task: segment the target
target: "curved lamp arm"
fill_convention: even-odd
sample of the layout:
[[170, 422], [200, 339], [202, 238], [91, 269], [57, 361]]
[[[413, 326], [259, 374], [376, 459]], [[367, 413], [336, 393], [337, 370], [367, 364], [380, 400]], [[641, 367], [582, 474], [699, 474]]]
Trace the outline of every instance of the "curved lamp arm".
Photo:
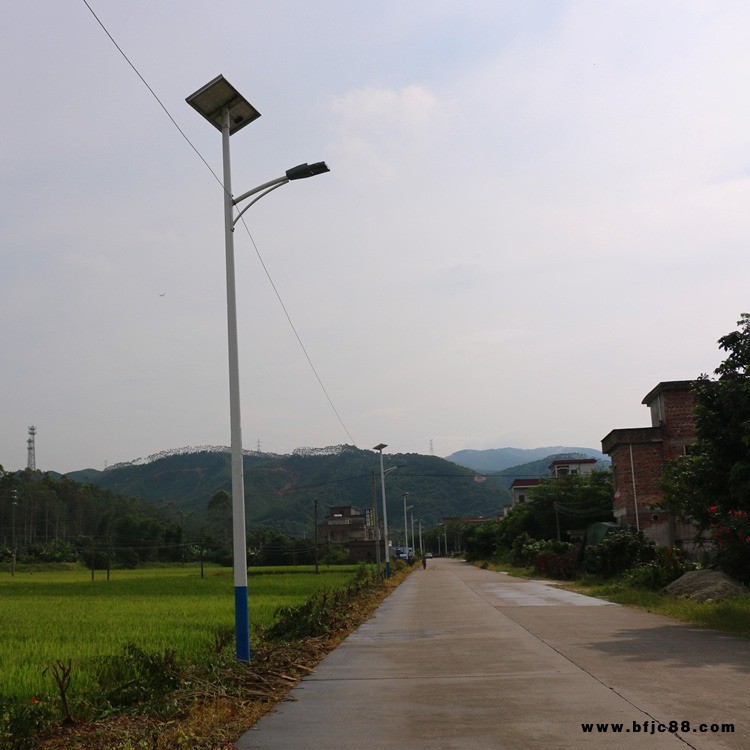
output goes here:
[[250, 190], [244, 193], [237, 198], [232, 200], [232, 204], [236, 206], [243, 201], [252, 196], [261, 193], [258, 197], [245, 207], [232, 222], [232, 228], [246, 210], [261, 198], [282, 185], [294, 180], [304, 179], [330, 171], [325, 162], [320, 162], [309, 165], [308, 163], [301, 164], [286, 171], [285, 175], [265, 183]]

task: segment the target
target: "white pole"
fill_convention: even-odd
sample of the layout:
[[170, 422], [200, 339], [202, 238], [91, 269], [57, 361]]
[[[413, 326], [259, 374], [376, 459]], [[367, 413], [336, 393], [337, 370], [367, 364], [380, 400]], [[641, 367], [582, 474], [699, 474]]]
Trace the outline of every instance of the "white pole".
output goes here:
[[391, 572], [389, 549], [389, 539], [387, 513], [386, 501], [385, 482], [383, 459], [383, 448], [379, 448], [380, 456], [381, 484], [384, 530], [384, 539], [386, 562], [386, 578], [390, 578]]
[[409, 552], [408, 554], [409, 546], [408, 532], [407, 519], [407, 515], [406, 498], [408, 493], [403, 493], [404, 516], [405, 550], [404, 549], [408, 563]]
[[424, 555], [423, 545], [422, 538], [422, 521], [420, 518], [419, 523], [419, 539], [420, 553], [423, 558]]
[[232, 492], [233, 526], [233, 557], [235, 604], [236, 652], [238, 661], [250, 661], [249, 620], [247, 581], [247, 562], [245, 516], [239, 373], [234, 251], [232, 220], [233, 202], [232, 195], [229, 139], [230, 133], [229, 108], [227, 104], [222, 110], [222, 129], [225, 231], [228, 337]]
[[[412, 547], [416, 548], [414, 529], [414, 522], [413, 511], [410, 511], [411, 533]], [[415, 554], [416, 553], [416, 549], [414, 549]]]
[[632, 442], [629, 445], [630, 458], [631, 472], [631, 477], [633, 490], [634, 502], [635, 516], [636, 522], [636, 530], [640, 532], [639, 514], [635, 476], [634, 469], [633, 453]]

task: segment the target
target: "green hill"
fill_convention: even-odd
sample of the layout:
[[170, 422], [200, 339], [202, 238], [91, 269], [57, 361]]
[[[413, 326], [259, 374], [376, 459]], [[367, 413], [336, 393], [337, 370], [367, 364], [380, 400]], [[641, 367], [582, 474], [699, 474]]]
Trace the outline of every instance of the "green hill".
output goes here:
[[[352, 505], [364, 509], [372, 506], [372, 472], [375, 472], [378, 504], [381, 508], [379, 455], [375, 452], [350, 446], [337, 446], [323, 449], [299, 449], [289, 456], [248, 451], [244, 457], [246, 513], [249, 527], [268, 526], [290, 535], [311, 534], [314, 523], [313, 503], [317, 497], [319, 519], [334, 505]], [[104, 471], [85, 470], [68, 474], [69, 478], [130, 496], [146, 499], [184, 514], [189, 523], [198, 524], [206, 517], [208, 500], [219, 490], [231, 491], [230, 455], [226, 449], [191, 450], [166, 452], [142, 461], [114, 466]], [[403, 492], [409, 493], [408, 503], [414, 506], [414, 519], [421, 518], [426, 528], [436, 525], [446, 516], [496, 516], [509, 497], [503, 477], [491, 477], [478, 481], [474, 471], [437, 457], [411, 454], [385, 454], [385, 467], [401, 466], [387, 476], [386, 485], [389, 525], [403, 523]]]

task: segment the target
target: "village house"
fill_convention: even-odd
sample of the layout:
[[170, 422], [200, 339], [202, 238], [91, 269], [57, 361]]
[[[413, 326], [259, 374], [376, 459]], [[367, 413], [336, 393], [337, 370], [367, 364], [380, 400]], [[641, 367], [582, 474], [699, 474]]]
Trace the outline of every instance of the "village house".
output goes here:
[[513, 480], [510, 489], [512, 498], [512, 502], [510, 506], [505, 506], [508, 510], [514, 505], [518, 503], [522, 503], [527, 501], [527, 494], [530, 489], [540, 485], [540, 478], [517, 478]]
[[583, 457], [581, 458], [575, 458], [559, 459], [555, 460], [550, 464], [549, 469], [552, 477], [556, 478], [568, 475], [578, 475], [585, 476], [591, 474], [596, 468], [597, 458]]
[[[361, 561], [372, 562], [376, 561], [376, 551], [375, 530], [370, 510], [364, 512], [353, 506], [332, 506], [322, 522], [317, 527], [318, 542], [345, 546], [348, 550], [350, 562], [357, 562]], [[381, 559], [385, 560], [384, 543], [382, 536], [382, 522], [378, 521], [381, 528]]]
[[642, 403], [650, 409], [652, 426], [612, 430], [602, 441], [602, 451], [611, 457], [614, 494], [613, 512], [617, 521], [643, 531], [664, 546], [680, 545], [690, 548], [694, 535], [694, 527], [679, 522], [657, 507], [663, 496], [660, 486], [661, 475], [666, 462], [685, 454], [696, 441], [695, 423], [693, 413], [695, 403], [692, 391], [693, 381], [666, 381], [660, 383], [645, 396]]

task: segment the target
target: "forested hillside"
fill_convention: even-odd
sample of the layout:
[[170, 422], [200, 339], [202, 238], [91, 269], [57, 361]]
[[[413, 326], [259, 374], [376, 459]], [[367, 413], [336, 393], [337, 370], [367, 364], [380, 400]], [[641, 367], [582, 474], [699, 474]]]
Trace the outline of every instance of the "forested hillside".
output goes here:
[[[375, 472], [378, 502], [380, 498], [380, 467], [378, 453], [349, 446], [337, 446], [332, 448], [295, 451], [291, 456], [248, 452], [244, 456], [245, 491], [248, 527], [268, 526], [289, 534], [309, 534], [314, 526], [313, 502], [317, 497], [321, 519], [330, 506], [351, 504], [362, 509], [372, 506], [372, 472]], [[197, 528], [206, 517], [208, 503], [219, 490], [231, 490], [230, 457], [228, 451], [169, 452], [142, 463], [120, 465], [104, 471], [87, 470], [71, 473], [69, 477], [121, 493], [150, 500], [160, 506], [172, 506], [186, 517], [188, 527]], [[389, 520], [403, 518], [403, 492], [409, 492], [408, 503], [414, 506], [414, 518], [421, 518], [425, 526], [436, 525], [446, 516], [496, 516], [509, 496], [501, 478], [477, 478], [475, 472], [437, 457], [417, 454], [385, 454], [385, 468], [400, 466], [386, 478]]]

